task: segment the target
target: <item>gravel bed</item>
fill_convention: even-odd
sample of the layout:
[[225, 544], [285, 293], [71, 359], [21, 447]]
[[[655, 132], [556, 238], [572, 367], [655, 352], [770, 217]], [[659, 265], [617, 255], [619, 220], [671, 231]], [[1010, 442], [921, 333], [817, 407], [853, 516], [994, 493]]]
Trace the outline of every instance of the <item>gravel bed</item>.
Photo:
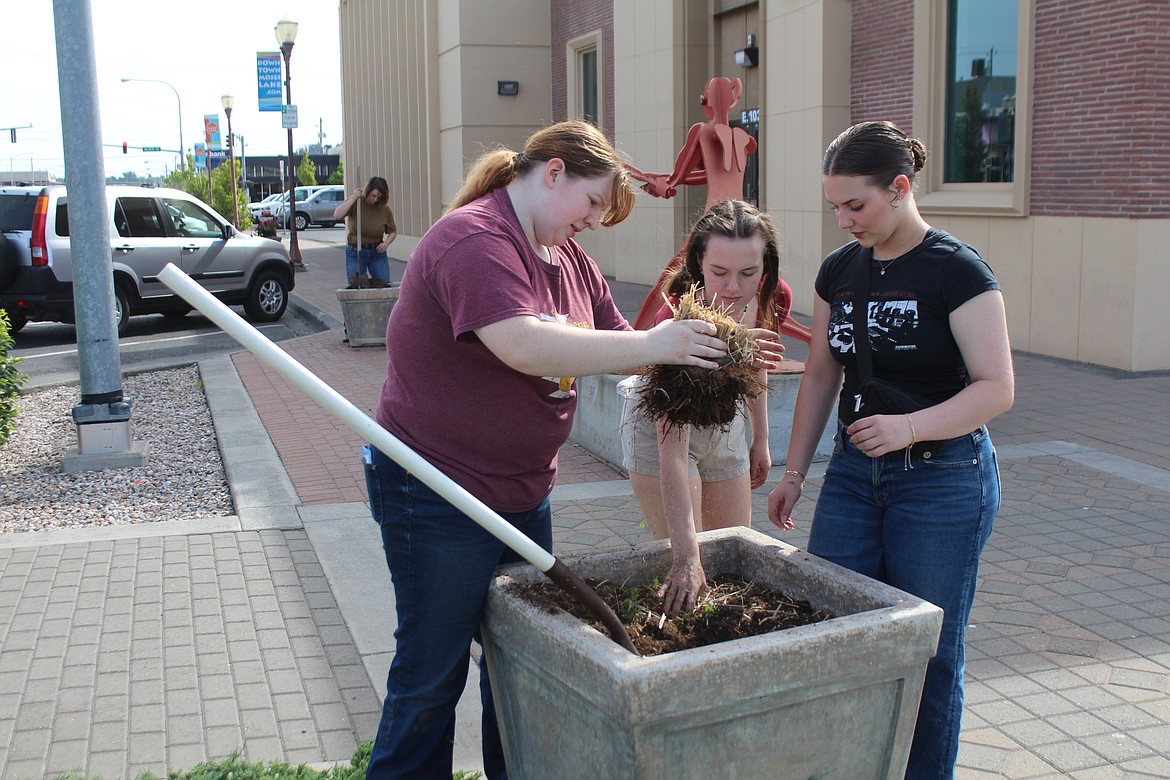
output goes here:
[[66, 448], [77, 445], [77, 435], [70, 411], [81, 400], [78, 384], [45, 389], [20, 397], [15, 431], [0, 451], [0, 533], [130, 524], [232, 515], [234, 509], [209, 409], [196, 366], [128, 376], [124, 380], [124, 394], [132, 403], [131, 436], [151, 443], [147, 466], [65, 474], [59, 468]]

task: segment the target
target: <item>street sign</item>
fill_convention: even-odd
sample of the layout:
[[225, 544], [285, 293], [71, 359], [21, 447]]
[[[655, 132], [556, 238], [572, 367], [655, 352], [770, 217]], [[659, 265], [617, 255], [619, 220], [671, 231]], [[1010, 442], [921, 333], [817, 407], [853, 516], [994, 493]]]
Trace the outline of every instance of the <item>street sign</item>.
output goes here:
[[298, 124], [297, 105], [286, 105], [281, 106], [282, 116], [282, 128], [287, 129], [298, 129]]
[[257, 75], [259, 106], [260, 112], [276, 112], [281, 110], [282, 98], [281, 80], [282, 76], [281, 59], [281, 52], [257, 52]]
[[219, 118], [218, 114], [206, 114], [204, 117], [204, 132], [205, 140], [208, 149], [215, 150], [220, 150], [222, 147]]
[[160, 152], [162, 147], [157, 146], [144, 146], [140, 148], [144, 152]]

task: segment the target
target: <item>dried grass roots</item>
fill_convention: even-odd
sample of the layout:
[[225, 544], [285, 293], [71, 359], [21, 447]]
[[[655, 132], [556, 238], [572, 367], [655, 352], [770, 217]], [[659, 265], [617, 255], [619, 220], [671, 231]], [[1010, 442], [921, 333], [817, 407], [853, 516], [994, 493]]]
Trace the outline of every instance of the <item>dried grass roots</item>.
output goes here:
[[704, 304], [698, 297], [696, 284], [681, 298], [678, 307], [672, 306], [675, 320], [696, 319], [715, 324], [717, 337], [728, 344], [728, 353], [717, 370], [689, 366], [653, 365], [644, 370], [645, 381], [637, 411], [654, 420], [665, 419], [667, 428], [678, 425], [728, 428], [737, 414], [740, 399], [755, 397], [767, 387], [759, 378], [754, 362], [757, 346], [747, 327], [721, 311]]

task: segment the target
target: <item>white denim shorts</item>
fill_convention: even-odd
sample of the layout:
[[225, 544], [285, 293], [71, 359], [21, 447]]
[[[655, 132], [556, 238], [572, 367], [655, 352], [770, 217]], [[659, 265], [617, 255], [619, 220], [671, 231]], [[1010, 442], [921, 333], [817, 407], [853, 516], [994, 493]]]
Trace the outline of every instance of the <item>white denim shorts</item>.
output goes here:
[[[727, 431], [716, 427], [691, 427], [688, 470], [691, 475], [698, 474], [702, 482], [717, 482], [741, 476], [749, 471], [750, 465], [747, 435], [748, 425], [746, 408], [743, 403]], [[621, 432], [624, 468], [628, 471], [650, 476], [658, 476], [660, 471], [657, 428], [653, 420], [637, 411], [643, 380], [642, 376], [631, 376], [617, 385], [623, 401]]]

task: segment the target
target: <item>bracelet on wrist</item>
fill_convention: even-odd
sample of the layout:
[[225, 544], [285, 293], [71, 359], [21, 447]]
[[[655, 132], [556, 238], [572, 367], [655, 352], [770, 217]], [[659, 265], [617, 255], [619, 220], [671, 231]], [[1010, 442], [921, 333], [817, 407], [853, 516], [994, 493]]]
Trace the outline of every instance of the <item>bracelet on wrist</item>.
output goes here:
[[911, 434], [911, 441], [908, 447], [912, 447], [916, 444], [917, 440], [917, 436], [916, 431], [911, 415], [908, 413], [905, 415], [909, 425]]
[[800, 486], [803, 491], [805, 484], [805, 474], [799, 471], [791, 469], [787, 469], [784, 474], [784, 477], [793, 476], [797, 477], [800, 481]]

